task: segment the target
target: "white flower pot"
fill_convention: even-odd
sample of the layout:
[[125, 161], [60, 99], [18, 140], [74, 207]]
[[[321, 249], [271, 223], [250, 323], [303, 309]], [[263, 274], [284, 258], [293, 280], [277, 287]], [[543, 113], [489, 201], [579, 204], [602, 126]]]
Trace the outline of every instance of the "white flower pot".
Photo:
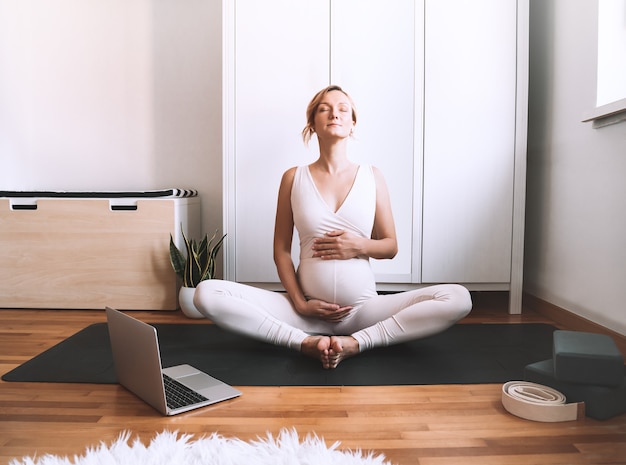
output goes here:
[[183, 314], [189, 318], [196, 319], [201, 319], [206, 317], [198, 311], [193, 302], [193, 300], [196, 288], [186, 287], [181, 287], [179, 293], [179, 303]]

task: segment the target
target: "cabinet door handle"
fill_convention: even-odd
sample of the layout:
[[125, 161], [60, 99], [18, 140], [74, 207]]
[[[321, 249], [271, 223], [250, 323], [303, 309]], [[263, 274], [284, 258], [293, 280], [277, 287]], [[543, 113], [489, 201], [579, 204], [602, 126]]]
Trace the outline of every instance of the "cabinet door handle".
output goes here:
[[111, 210], [114, 211], [135, 211], [138, 209], [137, 205], [111, 205]]

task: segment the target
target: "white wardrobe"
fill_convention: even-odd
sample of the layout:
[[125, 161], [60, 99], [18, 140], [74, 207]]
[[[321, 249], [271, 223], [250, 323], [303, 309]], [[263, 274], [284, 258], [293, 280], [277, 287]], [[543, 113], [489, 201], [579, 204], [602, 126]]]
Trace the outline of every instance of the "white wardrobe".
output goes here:
[[[380, 290], [397, 290], [443, 282], [458, 282], [473, 290], [510, 290], [510, 313], [521, 313], [526, 141], [528, 50], [528, 0], [385, 0], [237, 0], [224, 2], [224, 161], [225, 184], [224, 227], [227, 235], [225, 278], [275, 289], [281, 288], [272, 258], [273, 227], [278, 186], [283, 172], [290, 167], [309, 163], [316, 159], [317, 141], [305, 148], [300, 135], [306, 122], [305, 109], [315, 92], [330, 84], [341, 85], [355, 100], [358, 118], [350, 153], [354, 162], [377, 165], [387, 178], [398, 235], [399, 253], [393, 260], [372, 261]], [[294, 257], [297, 261], [297, 236], [294, 241]]]

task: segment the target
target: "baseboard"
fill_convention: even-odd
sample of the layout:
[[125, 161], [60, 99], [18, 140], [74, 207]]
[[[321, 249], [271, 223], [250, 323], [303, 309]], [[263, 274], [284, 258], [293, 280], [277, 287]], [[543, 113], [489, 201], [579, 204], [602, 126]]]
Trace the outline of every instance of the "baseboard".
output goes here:
[[626, 360], [626, 336], [620, 334], [612, 330], [562, 308], [528, 293], [523, 293], [523, 306], [526, 308], [550, 319], [563, 329], [596, 333], [605, 334], [611, 337]]

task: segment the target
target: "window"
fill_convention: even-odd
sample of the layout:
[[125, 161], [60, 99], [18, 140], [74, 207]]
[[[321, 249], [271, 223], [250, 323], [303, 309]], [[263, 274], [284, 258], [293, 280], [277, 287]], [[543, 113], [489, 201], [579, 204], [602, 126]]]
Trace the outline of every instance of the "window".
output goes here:
[[626, 98], [626, 0], [599, 0], [598, 37], [598, 57], [597, 106], [602, 106]]
[[583, 121], [593, 121], [595, 128], [626, 120], [626, 0], [598, 0], [598, 49], [596, 109]]

